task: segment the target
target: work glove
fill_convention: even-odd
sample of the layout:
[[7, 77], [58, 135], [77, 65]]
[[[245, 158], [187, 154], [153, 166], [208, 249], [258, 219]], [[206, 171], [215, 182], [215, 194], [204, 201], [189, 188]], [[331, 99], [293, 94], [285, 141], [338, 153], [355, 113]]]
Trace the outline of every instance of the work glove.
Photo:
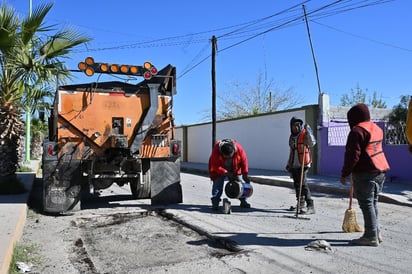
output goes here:
[[245, 183], [250, 184], [250, 180], [248, 176], [249, 175], [244, 174], [243, 173], [242, 178], [245, 182]]

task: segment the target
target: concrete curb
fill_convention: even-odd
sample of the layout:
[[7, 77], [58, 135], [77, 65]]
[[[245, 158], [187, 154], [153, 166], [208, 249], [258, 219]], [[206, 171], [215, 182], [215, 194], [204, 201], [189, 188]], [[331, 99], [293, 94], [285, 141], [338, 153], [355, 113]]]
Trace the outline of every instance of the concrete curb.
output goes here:
[[10, 222], [15, 224], [14, 231], [11, 231], [5, 235], [7, 238], [6, 240], [3, 236], [0, 241], [2, 248], [0, 248], [0, 258], [4, 258], [0, 262], [1, 263], [0, 272], [2, 274], [7, 274], [9, 270], [10, 263], [12, 259], [13, 252], [15, 244], [19, 239], [23, 231], [24, 226], [27, 215], [27, 205], [18, 205], [19, 208], [14, 211], [18, 213], [15, 220], [10, 220]]
[[22, 181], [27, 191], [26, 193], [15, 195], [0, 195], [0, 217], [1, 221], [0, 232], [0, 274], [9, 274], [9, 268], [12, 258], [15, 245], [21, 237], [27, 216], [27, 212], [28, 208], [27, 203], [29, 199], [34, 180], [37, 174], [32, 172], [28, 172], [26, 173], [17, 173], [17, 175]]

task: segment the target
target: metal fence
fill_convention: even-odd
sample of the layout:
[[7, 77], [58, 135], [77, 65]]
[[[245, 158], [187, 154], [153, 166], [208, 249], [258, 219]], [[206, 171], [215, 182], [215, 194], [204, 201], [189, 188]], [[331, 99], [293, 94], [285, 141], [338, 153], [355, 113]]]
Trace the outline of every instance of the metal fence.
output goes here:
[[[404, 123], [396, 126], [386, 123], [384, 125], [384, 136], [386, 145], [403, 145], [408, 144], [406, 136], [406, 124]], [[328, 130], [328, 146], [345, 146], [346, 144], [347, 137], [350, 131], [349, 125], [345, 123], [346, 124], [329, 125]]]
[[402, 124], [396, 126], [388, 124], [385, 124], [385, 144], [390, 145], [403, 145], [408, 144], [408, 143], [406, 135], [406, 123], [402, 123]]

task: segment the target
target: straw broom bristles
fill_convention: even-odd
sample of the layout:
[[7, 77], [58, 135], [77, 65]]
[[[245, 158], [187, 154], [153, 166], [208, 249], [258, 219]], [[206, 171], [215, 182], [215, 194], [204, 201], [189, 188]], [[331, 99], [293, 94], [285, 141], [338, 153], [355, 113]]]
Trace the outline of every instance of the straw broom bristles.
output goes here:
[[345, 212], [344, 218], [342, 226], [343, 231], [348, 233], [353, 232], [362, 232], [363, 230], [363, 229], [358, 223], [356, 217], [356, 213], [354, 209], [350, 208], [351, 209], [347, 209]]
[[363, 228], [359, 226], [359, 225], [356, 218], [356, 211], [352, 208], [353, 190], [353, 182], [351, 178], [350, 196], [349, 207], [345, 212], [342, 228], [344, 232], [362, 232]]

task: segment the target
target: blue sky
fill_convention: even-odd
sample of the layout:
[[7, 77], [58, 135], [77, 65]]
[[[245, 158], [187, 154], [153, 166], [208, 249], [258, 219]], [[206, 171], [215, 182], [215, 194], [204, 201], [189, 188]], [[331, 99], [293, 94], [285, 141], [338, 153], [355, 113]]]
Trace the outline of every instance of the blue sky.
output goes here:
[[[341, 96], [355, 90], [357, 85], [371, 97], [374, 91], [391, 107], [399, 103], [401, 95], [412, 94], [412, 22], [409, 18], [412, 7], [412, 0], [348, 0], [340, 1], [328, 0], [296, 1], [292, 0], [218, 1], [214, 0], [202, 1], [185, 0], [163, 1], [147, 1], [125, 0], [114, 1], [90, 0], [56, 0], [52, 9], [46, 18], [46, 23], [73, 28], [94, 39], [86, 46], [78, 47], [66, 62], [69, 69], [77, 69], [77, 63], [91, 55], [97, 62], [120, 63], [142, 65], [144, 61], [151, 61], [159, 70], [169, 63], [177, 67], [177, 94], [174, 98], [175, 121], [177, 125], [188, 125], [205, 121], [205, 113], [211, 112], [212, 96], [211, 71], [211, 36], [217, 36], [216, 75], [217, 94], [223, 94], [234, 87], [229, 84], [234, 81], [254, 87], [260, 72], [268, 81], [273, 79], [280, 90], [292, 89], [293, 93], [301, 99], [301, 105], [317, 104], [319, 91], [302, 5], [305, 5], [308, 16], [310, 33], [318, 70], [321, 92], [329, 94], [332, 105], [339, 105]], [[30, 0], [4, 0], [1, 2], [11, 5], [22, 15], [28, 14]], [[75, 83], [91, 82], [97, 80], [76, 73]], [[40, 4], [51, 2], [32, 0], [33, 8]]]

